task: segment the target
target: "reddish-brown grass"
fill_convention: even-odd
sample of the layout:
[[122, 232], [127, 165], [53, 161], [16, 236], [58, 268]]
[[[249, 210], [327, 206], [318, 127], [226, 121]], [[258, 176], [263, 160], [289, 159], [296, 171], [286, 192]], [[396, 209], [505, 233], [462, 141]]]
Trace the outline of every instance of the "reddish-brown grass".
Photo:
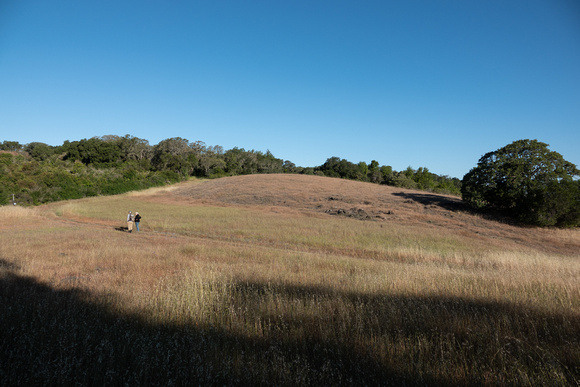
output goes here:
[[565, 230], [515, 226], [502, 219], [487, 218], [470, 212], [463, 204], [459, 197], [373, 184], [356, 182], [341, 179], [315, 176], [278, 174], [239, 176], [179, 185], [172, 191], [152, 196], [147, 199], [162, 203], [173, 203], [195, 205], [241, 206], [255, 210], [294, 214], [298, 212], [308, 216], [323, 216], [334, 215], [384, 223], [385, 227], [404, 225], [428, 228], [483, 241], [487, 244], [508, 248], [527, 247], [546, 252], [565, 254], [577, 254], [580, 250], [580, 241], [577, 230]]
[[[573, 385], [580, 379], [580, 231], [520, 227], [469, 212], [456, 197], [323, 177], [294, 175], [253, 175], [181, 183], [174, 186], [115, 196], [56, 203], [35, 208], [0, 207], [0, 300], [4, 308], [0, 321], [2, 363], [0, 377], [7, 384], [80, 384], [361, 385], [417, 384], [426, 385]], [[126, 210], [140, 211], [144, 217], [141, 234], [124, 232]]]

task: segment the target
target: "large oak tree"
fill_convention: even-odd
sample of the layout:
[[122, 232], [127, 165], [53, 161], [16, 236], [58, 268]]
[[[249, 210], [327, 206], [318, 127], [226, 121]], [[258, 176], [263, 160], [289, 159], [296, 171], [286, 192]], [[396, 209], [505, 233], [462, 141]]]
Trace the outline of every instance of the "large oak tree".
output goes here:
[[559, 153], [549, 150], [547, 144], [534, 140], [527, 140], [516, 141], [493, 152], [488, 153], [481, 157], [477, 165], [464, 176], [461, 189], [463, 200], [472, 207], [500, 211], [524, 223], [542, 226], [580, 226], [580, 183], [578, 179], [580, 172], [575, 165], [565, 160]]

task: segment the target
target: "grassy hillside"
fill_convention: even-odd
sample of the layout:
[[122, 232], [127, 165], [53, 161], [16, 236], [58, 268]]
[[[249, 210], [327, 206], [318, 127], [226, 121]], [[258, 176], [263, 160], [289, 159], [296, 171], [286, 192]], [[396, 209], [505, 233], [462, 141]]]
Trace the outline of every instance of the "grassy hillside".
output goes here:
[[[520, 228], [470, 214], [455, 197], [330, 178], [300, 175], [253, 175], [183, 183], [129, 194], [55, 203], [34, 208], [0, 207], [0, 300], [4, 308], [0, 318], [0, 379], [5, 384], [121, 384], [144, 385], [192, 384], [233, 385], [383, 385], [395, 384], [458, 385], [576, 385], [580, 380], [580, 230]], [[126, 211], [142, 213], [141, 233], [124, 232]]]

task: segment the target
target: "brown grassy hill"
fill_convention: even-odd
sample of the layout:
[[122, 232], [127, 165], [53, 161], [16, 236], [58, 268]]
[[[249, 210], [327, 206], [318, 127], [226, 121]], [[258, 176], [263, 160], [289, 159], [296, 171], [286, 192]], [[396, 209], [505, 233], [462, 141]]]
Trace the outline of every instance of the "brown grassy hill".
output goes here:
[[230, 177], [212, 180], [188, 182], [177, 185], [169, 192], [153, 196], [150, 200], [197, 205], [240, 206], [283, 214], [299, 212], [311, 216], [341, 216], [355, 218], [364, 221], [382, 222], [385, 226], [401, 224], [440, 230], [444, 233], [450, 233], [485, 241], [493, 245], [526, 246], [537, 250], [568, 255], [577, 254], [580, 249], [580, 239], [576, 230], [563, 230], [516, 226], [496, 220], [486, 218], [468, 211], [459, 197], [333, 178], [303, 175], [269, 174]]

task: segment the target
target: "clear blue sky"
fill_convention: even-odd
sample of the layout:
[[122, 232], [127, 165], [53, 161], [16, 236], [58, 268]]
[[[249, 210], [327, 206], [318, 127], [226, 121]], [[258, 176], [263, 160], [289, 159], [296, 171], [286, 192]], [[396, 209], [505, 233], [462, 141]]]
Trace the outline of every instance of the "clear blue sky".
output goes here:
[[333, 155], [354, 162], [376, 160], [397, 170], [424, 167], [437, 174], [461, 178], [486, 153], [520, 139], [539, 139], [580, 167], [580, 0], [367, 0], [261, 0], [158, 1], [0, 0], [0, 141], [43, 142], [51, 145], [109, 134], [130, 135], [148, 140], [151, 145], [175, 136], [212, 145], [269, 151], [300, 166], [317, 166]]

